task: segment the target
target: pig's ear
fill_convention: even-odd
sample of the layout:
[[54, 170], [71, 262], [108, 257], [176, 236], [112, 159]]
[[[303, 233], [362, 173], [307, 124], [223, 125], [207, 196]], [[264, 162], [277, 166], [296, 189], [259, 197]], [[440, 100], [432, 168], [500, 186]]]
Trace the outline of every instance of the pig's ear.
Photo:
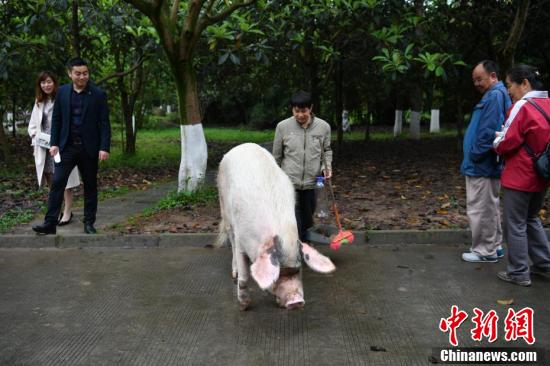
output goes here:
[[317, 272], [324, 273], [329, 273], [333, 272], [336, 268], [330, 259], [320, 253], [312, 247], [305, 243], [301, 243], [301, 247], [302, 255], [303, 259], [308, 266], [312, 269]]
[[278, 236], [263, 245], [257, 258], [251, 267], [251, 272], [252, 276], [261, 289], [267, 289], [278, 279], [280, 271], [279, 254], [280, 240]]

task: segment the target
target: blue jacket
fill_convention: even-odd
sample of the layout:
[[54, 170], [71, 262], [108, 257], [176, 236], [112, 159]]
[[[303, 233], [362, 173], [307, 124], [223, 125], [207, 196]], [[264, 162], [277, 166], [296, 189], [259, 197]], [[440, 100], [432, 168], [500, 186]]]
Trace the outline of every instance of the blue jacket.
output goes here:
[[484, 94], [481, 100], [474, 108], [471, 119], [465, 134], [463, 144], [463, 150], [464, 156], [460, 170], [462, 175], [476, 177], [499, 178], [502, 168], [502, 164], [497, 161], [497, 156], [493, 149], [493, 142], [495, 138], [495, 131], [500, 131], [505, 119], [506, 113], [511, 105], [511, 101], [507, 91], [503, 83], [499, 81]]
[[[89, 156], [97, 157], [100, 150], [109, 152], [111, 135], [107, 97], [105, 92], [88, 81], [84, 94], [82, 118], [82, 138], [84, 147]], [[52, 117], [51, 139], [50, 146], [58, 146], [62, 153], [67, 143], [70, 131], [71, 115], [70, 99], [72, 87], [72, 83], [61, 86], [57, 92], [54, 105]]]

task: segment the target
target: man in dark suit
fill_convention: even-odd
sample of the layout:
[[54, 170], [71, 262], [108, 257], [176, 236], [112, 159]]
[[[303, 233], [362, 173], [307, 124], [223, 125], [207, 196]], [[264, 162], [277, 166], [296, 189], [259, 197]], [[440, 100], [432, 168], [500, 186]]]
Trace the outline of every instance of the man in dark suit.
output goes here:
[[99, 160], [107, 160], [109, 156], [111, 135], [107, 100], [106, 93], [89, 81], [89, 71], [86, 62], [78, 57], [68, 61], [68, 74], [73, 83], [64, 85], [58, 89], [53, 110], [50, 146], [50, 153], [54, 158], [55, 163], [54, 176], [49, 195], [48, 204], [48, 210], [45, 217], [44, 223], [33, 227], [34, 231], [40, 234], [55, 234], [62, 203], [64, 190], [73, 167], [78, 166], [84, 185], [84, 232], [88, 234], [96, 234], [94, 223], [96, 219], [97, 205], [97, 176]]

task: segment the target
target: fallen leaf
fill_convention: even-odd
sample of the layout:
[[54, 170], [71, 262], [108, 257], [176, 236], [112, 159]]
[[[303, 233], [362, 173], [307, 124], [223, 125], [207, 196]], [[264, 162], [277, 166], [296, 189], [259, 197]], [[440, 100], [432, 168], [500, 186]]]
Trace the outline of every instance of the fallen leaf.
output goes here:
[[514, 304], [514, 299], [504, 299], [502, 300], [497, 300], [497, 303], [503, 305], [510, 305]]
[[376, 352], [386, 352], [387, 350], [385, 348], [376, 346], [371, 346], [370, 349], [371, 351]]

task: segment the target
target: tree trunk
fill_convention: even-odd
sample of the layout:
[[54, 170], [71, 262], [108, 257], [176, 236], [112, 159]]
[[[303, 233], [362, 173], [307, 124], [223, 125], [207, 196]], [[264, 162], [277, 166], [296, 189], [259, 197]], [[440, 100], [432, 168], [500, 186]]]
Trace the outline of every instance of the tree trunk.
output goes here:
[[396, 137], [402, 133], [402, 126], [403, 114], [403, 110], [397, 109], [395, 109], [394, 128], [393, 132], [394, 136], [395, 137]]
[[[125, 154], [131, 155], [135, 154], [135, 139], [133, 139], [133, 134], [132, 117], [133, 111], [129, 103], [129, 98], [125, 82], [125, 76], [117, 77], [117, 85], [119, 96], [122, 118], [123, 127], [126, 137], [126, 141], [124, 141], [124, 133], [122, 134], [123, 150]], [[124, 70], [124, 61], [123, 63], [124, 56], [119, 48], [115, 48], [113, 53], [116, 67], [116, 72], [121, 74]]]
[[420, 85], [416, 84], [412, 90], [411, 101], [411, 111], [410, 130], [410, 134], [411, 138], [416, 140], [420, 139], [421, 122], [422, 102], [422, 93]]
[[397, 90], [396, 97], [396, 106], [394, 116], [395, 114], [394, 121], [394, 137], [396, 137], [402, 133], [403, 117], [403, 99], [401, 93]]
[[80, 38], [80, 31], [78, 17], [78, 10], [79, 6], [78, 4], [78, 0], [73, 0], [72, 5], [71, 33], [72, 37], [71, 38], [71, 43], [73, 51], [73, 57], [81, 57]]
[[462, 107], [463, 101], [462, 97], [458, 96], [456, 102], [456, 115], [457, 141], [458, 149], [462, 154], [463, 146], [463, 130], [464, 126], [463, 120], [464, 122], [464, 116]]
[[185, 191], [191, 192], [194, 191], [201, 185], [204, 180], [206, 172], [207, 156], [207, 147], [202, 124], [197, 88], [195, 72], [190, 61], [187, 63], [173, 66], [179, 69], [179, 73], [174, 73], [176, 79], [179, 113], [180, 111], [181, 135], [181, 159], [178, 180], [178, 192]]
[[375, 119], [375, 113], [369, 111], [366, 116], [366, 118], [365, 125], [366, 123], [364, 139], [365, 142], [370, 140], [370, 125], [372, 120]]
[[144, 74], [143, 71], [143, 65], [140, 65], [136, 71], [133, 77], [131, 92], [129, 97], [128, 106], [130, 118], [130, 123], [126, 124], [127, 133], [126, 148], [127, 153], [135, 154], [136, 150], [137, 130], [138, 132], [136, 113], [136, 106], [138, 98], [142, 91], [143, 79]]
[[342, 147], [343, 141], [343, 131], [342, 120], [343, 104], [342, 91], [343, 87], [342, 62], [339, 58], [336, 62], [334, 83], [335, 91], [335, 102], [334, 108], [335, 118], [337, 129], [337, 147], [336, 152], [339, 153]]
[[514, 63], [514, 56], [522, 34], [527, 18], [530, 4], [530, 0], [521, 0], [517, 9], [510, 33], [501, 53], [500, 65], [503, 75], [511, 68]]
[[[3, 122], [1, 123], [0, 124], [0, 144], [2, 155], [0, 161], [5, 161], [8, 166], [12, 165], [11, 153], [7, 137], [4, 130]], [[4, 110], [0, 110], [0, 121], [3, 121], [4, 115]]]
[[436, 133], [440, 132], [440, 110], [438, 109], [431, 109], [430, 128], [430, 133]]
[[15, 94], [13, 94], [12, 97], [12, 108], [13, 106], [12, 115], [12, 135], [14, 139], [16, 136], [16, 117], [17, 107], [16, 103], [17, 99]]

